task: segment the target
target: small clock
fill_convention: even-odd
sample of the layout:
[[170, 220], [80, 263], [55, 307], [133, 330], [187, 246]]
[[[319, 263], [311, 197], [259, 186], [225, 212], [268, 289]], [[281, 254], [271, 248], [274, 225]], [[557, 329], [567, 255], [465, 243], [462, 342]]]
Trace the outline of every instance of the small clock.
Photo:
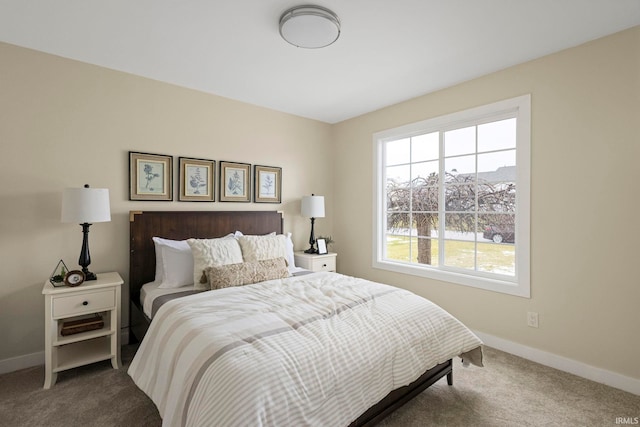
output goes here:
[[65, 276], [64, 281], [67, 286], [73, 287], [81, 285], [85, 280], [85, 276], [83, 272], [79, 270], [73, 270], [68, 272]]

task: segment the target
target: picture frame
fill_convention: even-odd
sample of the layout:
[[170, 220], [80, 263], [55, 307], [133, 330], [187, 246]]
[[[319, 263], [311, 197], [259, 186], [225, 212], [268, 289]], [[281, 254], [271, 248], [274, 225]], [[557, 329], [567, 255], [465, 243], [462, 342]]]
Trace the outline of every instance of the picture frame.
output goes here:
[[254, 202], [259, 203], [281, 203], [282, 173], [282, 168], [269, 166], [255, 165], [254, 168]]
[[179, 157], [179, 186], [178, 201], [185, 201], [210, 202], [215, 202], [215, 160]]
[[173, 201], [173, 157], [169, 155], [135, 152], [129, 151], [129, 200], [156, 201]]
[[74, 287], [79, 286], [84, 282], [86, 277], [83, 271], [79, 270], [73, 270], [68, 272], [65, 276], [64, 281], [65, 285], [69, 287]]
[[220, 174], [219, 185], [219, 200], [222, 202], [251, 202], [251, 165], [246, 163], [242, 163], [223, 161], [219, 161]]
[[328, 253], [326, 242], [326, 240], [322, 238], [320, 238], [316, 240], [318, 254], [321, 255], [323, 255]]

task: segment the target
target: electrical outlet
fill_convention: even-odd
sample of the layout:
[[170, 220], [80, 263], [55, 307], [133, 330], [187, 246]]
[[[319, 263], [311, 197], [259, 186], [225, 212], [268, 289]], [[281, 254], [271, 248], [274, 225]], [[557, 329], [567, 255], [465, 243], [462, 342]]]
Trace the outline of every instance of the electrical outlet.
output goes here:
[[537, 312], [527, 312], [527, 324], [529, 327], [538, 328], [539, 325], [538, 320], [539, 322], [538, 314]]

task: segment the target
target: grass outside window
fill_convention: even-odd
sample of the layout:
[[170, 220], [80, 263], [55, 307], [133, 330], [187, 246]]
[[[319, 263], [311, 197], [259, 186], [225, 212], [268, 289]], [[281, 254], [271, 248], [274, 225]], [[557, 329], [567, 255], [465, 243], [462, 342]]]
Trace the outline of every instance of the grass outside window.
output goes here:
[[[479, 271], [513, 274], [515, 251], [514, 245], [508, 244], [482, 243], [478, 242], [478, 264], [477, 268]], [[386, 259], [416, 264], [418, 251], [418, 239], [406, 236], [387, 235], [386, 246]], [[445, 240], [445, 258], [447, 266], [461, 268], [473, 268], [473, 259], [469, 256], [473, 251], [474, 242], [450, 240]], [[439, 243], [437, 239], [432, 239], [432, 255], [433, 266], [437, 266], [438, 258]]]

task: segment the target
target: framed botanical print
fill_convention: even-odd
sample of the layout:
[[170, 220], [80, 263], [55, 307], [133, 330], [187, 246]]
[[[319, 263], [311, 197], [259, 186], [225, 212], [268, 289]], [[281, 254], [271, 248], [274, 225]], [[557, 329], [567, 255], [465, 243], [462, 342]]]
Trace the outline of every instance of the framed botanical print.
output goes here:
[[254, 202], [259, 203], [281, 203], [281, 189], [282, 169], [279, 167], [275, 167], [255, 165], [254, 168]]
[[129, 152], [129, 185], [130, 189], [129, 200], [173, 201], [173, 175], [172, 177], [173, 169], [173, 156], [148, 153]]
[[220, 161], [219, 164], [220, 169], [219, 200], [222, 202], [251, 202], [251, 164]]
[[214, 175], [215, 177], [215, 161], [211, 160], [179, 157], [179, 192], [178, 201], [198, 201], [213, 202], [215, 198]]

